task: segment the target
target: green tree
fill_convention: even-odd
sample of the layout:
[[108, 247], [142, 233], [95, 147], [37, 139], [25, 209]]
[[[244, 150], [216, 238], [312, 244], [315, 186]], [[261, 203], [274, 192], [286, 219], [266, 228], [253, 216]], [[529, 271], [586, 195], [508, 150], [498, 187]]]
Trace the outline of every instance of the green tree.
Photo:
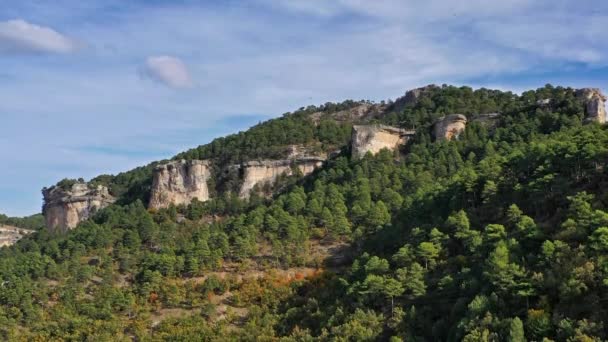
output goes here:
[[436, 259], [439, 255], [440, 249], [437, 245], [431, 242], [423, 242], [418, 245], [417, 251], [417, 255], [424, 260], [425, 269], [428, 269], [429, 265], [433, 267]]
[[514, 317], [511, 321], [509, 329], [509, 334], [507, 338], [507, 342], [524, 342], [526, 341], [524, 333], [524, 327], [522, 322], [518, 317]]

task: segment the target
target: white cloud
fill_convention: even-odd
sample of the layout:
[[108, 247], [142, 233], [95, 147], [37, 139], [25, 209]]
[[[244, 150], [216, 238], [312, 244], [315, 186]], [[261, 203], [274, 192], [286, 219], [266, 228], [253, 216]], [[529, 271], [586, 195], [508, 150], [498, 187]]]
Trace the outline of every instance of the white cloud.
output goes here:
[[144, 71], [144, 75], [150, 78], [173, 88], [184, 88], [191, 87], [193, 83], [189, 72], [185, 64], [178, 58], [170, 56], [152, 56], [147, 59]]
[[50, 28], [29, 23], [21, 19], [17, 19], [0, 22], [0, 52], [21, 53], [69, 53], [76, 50], [78, 44], [73, 40], [65, 36]]

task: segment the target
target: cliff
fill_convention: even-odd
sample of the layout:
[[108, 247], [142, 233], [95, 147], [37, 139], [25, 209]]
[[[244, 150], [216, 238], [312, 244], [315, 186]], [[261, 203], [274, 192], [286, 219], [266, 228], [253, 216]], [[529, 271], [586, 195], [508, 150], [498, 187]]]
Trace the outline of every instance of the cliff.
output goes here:
[[7, 225], [0, 224], [0, 247], [9, 246], [15, 243], [23, 237], [34, 232], [34, 231]]
[[311, 173], [316, 169], [322, 166], [326, 158], [313, 156], [311, 157], [299, 157], [296, 159], [274, 160], [252, 161], [246, 163], [241, 166], [243, 173], [243, 182], [238, 195], [242, 198], [248, 198], [251, 191], [256, 185], [273, 184], [279, 176], [284, 175], [288, 176], [293, 175], [293, 167], [297, 168], [303, 176]]
[[408, 139], [415, 134], [415, 130], [406, 130], [394, 127], [382, 125], [355, 125], [352, 132], [351, 145], [352, 156], [355, 158], [359, 158], [363, 156], [368, 152], [375, 154], [385, 148], [393, 150], [406, 143]]
[[171, 204], [188, 204], [195, 198], [201, 201], [207, 201], [209, 198], [209, 192], [207, 182], [210, 176], [210, 170], [208, 161], [198, 160], [178, 160], [157, 166], [154, 170], [153, 177], [153, 182], [149, 207], [155, 209], [168, 207]]
[[451, 140], [458, 137], [466, 128], [467, 120], [466, 116], [459, 114], [450, 114], [440, 118], [434, 123], [433, 128], [433, 134], [436, 140], [440, 141], [445, 140]]
[[116, 199], [110, 195], [106, 187], [100, 185], [91, 189], [87, 183], [76, 183], [67, 189], [57, 186], [43, 189], [43, 199], [44, 197], [43, 212], [46, 226], [49, 231], [55, 231], [64, 232], [75, 227], [82, 221], [88, 218], [97, 211], [113, 203]]
[[606, 122], [606, 112], [605, 103], [607, 99], [605, 95], [603, 95], [600, 89], [596, 88], [585, 88], [577, 90], [576, 95], [580, 99], [585, 103], [585, 107], [586, 121], [594, 121], [602, 124]]

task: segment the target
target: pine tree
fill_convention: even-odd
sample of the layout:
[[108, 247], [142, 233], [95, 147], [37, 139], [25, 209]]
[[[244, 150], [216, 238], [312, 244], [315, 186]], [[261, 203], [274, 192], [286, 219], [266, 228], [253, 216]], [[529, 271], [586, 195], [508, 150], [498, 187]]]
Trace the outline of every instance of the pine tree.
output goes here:
[[507, 338], [507, 342], [524, 342], [526, 341], [524, 333], [524, 327], [522, 321], [517, 317], [516, 317], [511, 320], [509, 331], [509, 334]]

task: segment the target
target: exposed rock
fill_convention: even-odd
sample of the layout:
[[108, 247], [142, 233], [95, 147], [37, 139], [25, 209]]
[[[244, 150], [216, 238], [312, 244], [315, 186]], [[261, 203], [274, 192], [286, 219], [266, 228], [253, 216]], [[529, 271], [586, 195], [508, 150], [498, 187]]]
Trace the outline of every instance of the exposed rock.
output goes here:
[[210, 176], [209, 164], [208, 161], [198, 160], [178, 160], [157, 166], [154, 170], [153, 181], [149, 206], [151, 208], [165, 208], [172, 204], [189, 204], [195, 197], [200, 201], [207, 201], [209, 198], [209, 194], [207, 182]]
[[68, 190], [58, 186], [43, 189], [43, 195], [44, 199], [43, 212], [47, 229], [54, 232], [64, 232], [75, 227], [82, 221], [87, 219], [97, 211], [113, 203], [116, 199], [108, 193], [108, 189], [104, 186], [99, 185], [91, 189], [87, 183], [75, 183]]
[[536, 101], [536, 105], [541, 106], [548, 106], [553, 101], [549, 98], [545, 98], [547, 99], [540, 99]]
[[34, 231], [26, 229], [19, 228], [17, 227], [4, 225], [0, 225], [0, 247], [9, 246], [15, 243], [23, 237], [34, 232]]
[[364, 121], [370, 118], [377, 116], [381, 114], [384, 107], [382, 105], [369, 103], [365, 102], [361, 102], [361, 103], [351, 108], [331, 113], [328, 113], [321, 111], [310, 114], [310, 117], [315, 124], [318, 125], [322, 118], [330, 118], [336, 121], [341, 122], [353, 122]]
[[502, 114], [498, 113], [485, 113], [481, 114], [475, 114], [471, 120], [473, 122], [478, 122], [485, 126], [490, 128], [494, 128], [497, 124]]
[[322, 166], [325, 159], [324, 157], [300, 157], [296, 159], [274, 160], [252, 161], [246, 163], [242, 165], [243, 173], [243, 182], [239, 194], [240, 198], [245, 198], [249, 197], [251, 191], [256, 185], [273, 184], [279, 176], [284, 175], [288, 176], [293, 175], [293, 167], [297, 168], [303, 176], [311, 173], [316, 169]]
[[326, 153], [321, 153], [317, 150], [315, 150], [314, 146], [294, 145], [289, 145], [285, 151], [284, 155], [286, 155], [286, 159], [295, 160], [300, 160], [300, 159], [304, 160], [312, 158], [315, 159], [320, 159], [324, 160], [327, 159]]
[[352, 133], [351, 146], [352, 156], [355, 158], [359, 158], [363, 156], [368, 152], [375, 154], [385, 148], [393, 150], [404, 144], [415, 134], [415, 130], [407, 130], [389, 126], [381, 125], [354, 125]]
[[439, 141], [446, 140], [451, 140], [458, 137], [466, 128], [467, 120], [466, 116], [459, 114], [450, 114], [445, 116], [438, 119], [434, 124], [433, 128], [433, 132], [435, 139]]
[[343, 150], [340, 149], [336, 150], [329, 152], [328, 157], [329, 159], [333, 159], [338, 157], [342, 152], [342, 151]]
[[605, 103], [607, 99], [602, 93], [600, 89], [596, 88], [584, 88], [576, 91], [577, 97], [583, 100], [585, 104], [586, 108], [586, 121], [594, 121], [602, 124], [606, 122], [606, 112]]

